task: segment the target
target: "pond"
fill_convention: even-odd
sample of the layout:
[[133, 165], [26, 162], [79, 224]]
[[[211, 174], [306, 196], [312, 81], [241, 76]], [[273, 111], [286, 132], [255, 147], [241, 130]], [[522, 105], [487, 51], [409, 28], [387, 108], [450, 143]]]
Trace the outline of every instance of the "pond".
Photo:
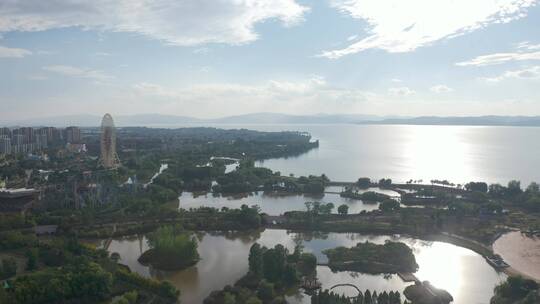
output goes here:
[[183, 192], [179, 198], [179, 207], [184, 209], [197, 208], [202, 206], [220, 208], [224, 207], [233, 208], [240, 208], [241, 205], [245, 204], [249, 206], [257, 204], [261, 209], [261, 211], [270, 215], [279, 215], [289, 211], [297, 211], [306, 210], [305, 202], [312, 202], [316, 201], [324, 203], [333, 203], [335, 206], [333, 213], [337, 212], [337, 207], [342, 204], [349, 206], [349, 213], [358, 213], [362, 211], [370, 211], [378, 209], [378, 203], [364, 203], [360, 200], [345, 198], [339, 196], [341, 195], [334, 193], [328, 193], [314, 196], [289, 194], [285, 195], [273, 194], [269, 194], [261, 192], [236, 196], [215, 196], [211, 193], [207, 193], [199, 195], [189, 192]]
[[[240, 232], [198, 233], [200, 261], [197, 265], [181, 271], [171, 272], [158, 271], [141, 265], [136, 260], [149, 247], [144, 236], [125, 237], [113, 240], [107, 248], [109, 252], [118, 252], [121, 257], [120, 261], [143, 276], [169, 280], [182, 291], [181, 299], [182, 303], [202, 303], [203, 299], [213, 290], [221, 289], [228, 284], [233, 284], [247, 272], [249, 248], [255, 241], [270, 248], [279, 243], [292, 250], [296, 244], [303, 244], [306, 251], [313, 252], [322, 263], [327, 259], [321, 252], [325, 249], [341, 246], [353, 246], [359, 242], [369, 241], [383, 244], [386, 240], [401, 241], [411, 246], [420, 267], [416, 275], [420, 280], [428, 280], [437, 287], [447, 289], [453, 296], [456, 303], [488, 303], [494, 287], [507, 277], [503, 274], [497, 272], [487, 264], [483, 257], [467, 249], [441, 242], [430, 242], [402, 236], [389, 236], [367, 235], [355, 233], [293, 233], [283, 230], [272, 230], [268, 229], [262, 232]], [[394, 290], [402, 291], [409, 284], [404, 282], [397, 276], [371, 275], [354, 272], [332, 272], [327, 266], [317, 266], [318, 277], [325, 289], [340, 283], [353, 283], [362, 290], [368, 289], [380, 292]], [[299, 292], [288, 297], [290, 303], [310, 303], [309, 297]], [[352, 288], [341, 287], [336, 291], [352, 296], [356, 294]]]

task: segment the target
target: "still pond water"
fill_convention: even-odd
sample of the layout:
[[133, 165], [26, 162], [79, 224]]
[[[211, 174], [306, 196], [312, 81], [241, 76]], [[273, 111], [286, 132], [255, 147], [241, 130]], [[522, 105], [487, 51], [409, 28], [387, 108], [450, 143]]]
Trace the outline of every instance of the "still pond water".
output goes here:
[[[336, 213], [339, 205], [346, 204], [349, 208], [348, 213], [358, 213], [362, 211], [370, 211], [378, 209], [378, 203], [365, 203], [359, 200], [340, 197], [340, 195], [335, 193], [327, 193], [313, 196], [307, 195], [284, 195], [268, 194], [261, 192], [237, 196], [213, 196], [212, 193], [207, 193], [198, 195], [190, 192], [183, 192], [179, 198], [179, 207], [187, 210], [191, 208], [197, 208], [201, 206], [220, 208], [224, 207], [233, 208], [239, 208], [244, 204], [249, 206], [254, 205], [258, 205], [261, 209], [261, 211], [270, 215], [279, 215], [289, 211], [295, 211], [306, 210], [305, 202], [315, 201], [323, 203], [333, 203], [335, 206], [334, 213]], [[386, 194], [393, 197], [399, 197], [399, 193], [393, 191], [376, 188], [369, 188], [358, 192], [374, 191]], [[328, 187], [325, 191], [338, 192], [342, 192], [341, 187]]]
[[[142, 253], [149, 248], [145, 236], [120, 238], [113, 240], [108, 248], [109, 252], [118, 252], [122, 258], [120, 262], [127, 265], [133, 270], [144, 276], [169, 280], [182, 291], [181, 299], [182, 303], [201, 303], [211, 291], [223, 288], [226, 284], [232, 284], [247, 272], [249, 248], [255, 241], [268, 247], [281, 243], [291, 251], [297, 243], [303, 244], [306, 251], [313, 252], [321, 262], [327, 259], [320, 251], [339, 246], [353, 246], [357, 243], [367, 241], [381, 243], [387, 240], [400, 241], [404, 242], [412, 248], [420, 267], [416, 275], [420, 280], [428, 280], [438, 287], [443, 288], [450, 292], [455, 299], [454, 303], [481, 304], [488, 304], [494, 287], [504, 279], [506, 275], [498, 273], [486, 263], [481, 256], [469, 250], [454, 245], [438, 242], [431, 242], [400, 236], [381, 236], [352, 233], [291, 233], [284, 230], [268, 230], [258, 233], [198, 233], [200, 261], [197, 265], [181, 271], [171, 272], [158, 271], [139, 264], [137, 260]], [[333, 272], [327, 267], [318, 265], [317, 272], [324, 289], [342, 283], [353, 283], [362, 290], [367, 289], [381, 291], [397, 290], [401, 292], [407, 285], [397, 276], [370, 275], [354, 272]], [[288, 297], [290, 303], [310, 303], [310, 298], [299, 292]], [[352, 288], [341, 287], [335, 290], [354, 297], [355, 292]]]

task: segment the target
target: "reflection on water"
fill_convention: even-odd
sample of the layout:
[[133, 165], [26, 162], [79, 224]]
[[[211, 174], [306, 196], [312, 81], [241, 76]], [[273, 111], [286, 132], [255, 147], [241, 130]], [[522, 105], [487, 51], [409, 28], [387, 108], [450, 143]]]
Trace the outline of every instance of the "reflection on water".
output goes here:
[[[296, 244], [303, 244], [306, 250], [314, 253], [320, 261], [326, 261], [326, 257], [320, 251], [339, 246], [353, 246], [357, 243], [367, 241], [383, 244], [386, 240], [402, 241], [412, 247], [420, 268], [416, 275], [422, 280], [428, 280], [438, 287], [448, 290], [453, 296], [456, 303], [489, 303], [493, 287], [505, 279], [504, 275], [498, 273], [489, 266], [482, 257], [469, 250], [445, 243], [424, 241], [400, 236], [388, 236], [366, 235], [355, 233], [289, 233], [284, 230], [267, 230], [263, 232], [251, 233], [198, 233], [200, 261], [197, 265], [182, 271], [170, 272], [155, 271], [138, 263], [137, 258], [148, 248], [145, 237], [133, 237], [114, 240], [109, 247], [109, 252], [118, 252], [121, 257], [121, 262], [129, 266], [133, 270], [143, 275], [169, 280], [182, 291], [181, 299], [183, 303], [200, 303], [213, 290], [221, 289], [228, 284], [232, 284], [247, 272], [248, 266], [247, 260], [250, 246], [256, 241], [268, 247], [281, 243], [291, 251]], [[332, 272], [328, 267], [318, 266], [317, 270], [318, 276], [325, 289], [339, 283], [353, 283], [363, 290], [367, 289], [380, 291], [398, 290], [402, 292], [406, 285], [396, 276], [371, 275], [352, 272]], [[292, 303], [310, 303], [308, 296], [298, 293], [287, 298]], [[354, 290], [343, 287], [338, 291], [351, 296], [356, 295]]]
[[[540, 180], [540, 171], [532, 169], [540, 167], [540, 159], [537, 154], [540, 149], [540, 141], [531, 139], [540, 137], [540, 127], [488, 127], [466, 126], [417, 126], [395, 125], [349, 125], [244, 125], [243, 127], [264, 131], [298, 130], [308, 132], [321, 143], [319, 147], [297, 157], [267, 160], [258, 164], [287, 175], [291, 173], [298, 175], [318, 175], [325, 173], [331, 180], [344, 181], [353, 181], [362, 176], [374, 178], [390, 178], [398, 182], [404, 182], [410, 179], [428, 181], [432, 179], [444, 179], [461, 184], [475, 180], [480, 181], [505, 183], [513, 179], [519, 179], [524, 184]], [[222, 124], [222, 128], [233, 128]]]
[[283, 195], [267, 194], [260, 192], [250, 195], [230, 197], [224, 197], [220, 196], [216, 197], [209, 193], [197, 196], [189, 192], [183, 192], [179, 199], [179, 207], [184, 209], [197, 208], [201, 206], [220, 208], [224, 207], [233, 208], [239, 208], [243, 203], [250, 206], [256, 204], [260, 207], [262, 212], [272, 215], [277, 215], [282, 214], [287, 211], [297, 210], [306, 210], [305, 202], [310, 201], [317, 201], [325, 203], [334, 203], [336, 209], [332, 211], [337, 213], [337, 207], [342, 204], [349, 205], [349, 213], [358, 213], [364, 210], [369, 211], [378, 209], [378, 204], [374, 203], [364, 204], [362, 201], [339, 197], [339, 194], [328, 194], [314, 196], [304, 195]]

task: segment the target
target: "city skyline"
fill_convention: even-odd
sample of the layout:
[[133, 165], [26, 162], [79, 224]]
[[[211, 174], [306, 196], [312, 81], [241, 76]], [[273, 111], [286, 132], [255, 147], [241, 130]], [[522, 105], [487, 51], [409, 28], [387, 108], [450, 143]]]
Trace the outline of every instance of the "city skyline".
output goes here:
[[135, 1], [110, 3], [103, 0], [89, 3], [61, 0], [49, 5], [24, 5], [19, 1], [9, 1], [0, 6], [0, 67], [5, 73], [0, 74], [0, 101], [6, 116], [22, 118], [109, 112], [123, 114], [156, 113], [212, 118], [238, 114], [272, 111], [291, 114], [346, 113], [417, 116], [430, 115], [540, 115], [540, 39], [540, 8], [537, 0], [521, 0], [443, 1], [434, 5], [432, 1], [354, 1], [332, 0], [313, 3], [301, 0], [259, 1], [224, 1], [217, 5], [210, 1], [157, 1], [152, 7]]

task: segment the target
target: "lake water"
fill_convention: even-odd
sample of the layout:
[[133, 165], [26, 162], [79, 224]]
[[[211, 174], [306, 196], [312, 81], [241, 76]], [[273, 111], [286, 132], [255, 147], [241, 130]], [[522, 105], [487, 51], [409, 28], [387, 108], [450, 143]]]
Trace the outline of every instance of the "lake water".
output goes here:
[[[250, 195], [232, 196], [214, 196], [210, 193], [198, 195], [190, 192], [183, 192], [179, 198], [179, 207], [184, 209], [197, 208], [201, 206], [220, 208], [224, 207], [233, 208], [239, 208], [244, 204], [249, 206], [257, 204], [261, 209], [261, 211], [270, 215], [279, 215], [289, 211], [297, 211], [306, 210], [305, 202], [312, 202], [333, 203], [335, 206], [334, 213], [337, 213], [337, 207], [342, 204], [349, 206], [349, 213], [358, 213], [364, 210], [369, 211], [378, 209], [378, 203], [364, 203], [360, 200], [356, 200], [347, 198], [342, 198], [339, 194], [329, 193], [314, 196], [306, 195], [286, 195], [266, 194], [262, 192], [254, 193]], [[371, 188], [360, 191], [374, 191], [383, 193], [392, 196], [400, 196], [397, 192], [375, 188]], [[342, 187], [329, 187], [325, 190], [333, 192], [342, 192]]]
[[446, 180], [462, 184], [471, 181], [480, 181], [505, 183], [513, 179], [521, 180], [524, 185], [534, 181], [540, 181], [540, 127], [491, 127], [469, 126], [424, 126], [390, 125], [242, 125], [220, 124], [213, 127], [229, 129], [236, 128], [245, 128], [263, 131], [280, 131], [285, 130], [310, 132], [314, 139], [320, 139], [320, 147], [298, 157], [267, 160], [258, 164], [286, 174], [304, 175], [325, 173], [330, 179], [340, 181], [354, 181], [359, 177], [366, 176], [374, 179], [390, 178], [401, 183], [411, 179], [428, 181], [432, 179]]
[[[437, 287], [447, 289], [455, 299], [454, 303], [481, 304], [488, 304], [494, 287], [505, 279], [505, 275], [497, 272], [487, 264], [481, 256], [467, 249], [445, 243], [424, 241], [406, 237], [366, 235], [355, 233], [290, 233], [284, 230], [267, 230], [263, 232], [255, 233], [240, 232], [198, 233], [200, 261], [197, 265], [181, 271], [171, 272], [158, 271], [137, 263], [137, 259], [148, 247], [145, 236], [114, 239], [108, 248], [109, 252], [118, 252], [121, 257], [120, 261], [143, 276], [169, 280], [182, 291], [181, 298], [182, 303], [200, 303], [211, 291], [221, 289], [228, 284], [232, 284], [247, 272], [249, 248], [255, 241], [270, 248], [279, 243], [291, 250], [299, 243], [304, 245], [306, 251], [313, 252], [321, 262], [327, 259], [320, 251], [339, 246], [353, 246], [357, 243], [368, 240], [380, 244], [387, 240], [400, 241], [404, 242], [412, 248], [420, 268], [416, 275], [420, 280], [428, 280]], [[362, 290], [367, 289], [381, 291], [397, 290], [401, 292], [409, 284], [404, 282], [396, 275], [386, 277], [382, 275], [370, 275], [353, 272], [332, 272], [327, 266], [317, 266], [318, 277], [324, 288], [329, 288], [336, 284], [345, 283], [355, 284]], [[310, 303], [310, 298], [299, 292], [288, 297], [289, 303]], [[352, 296], [356, 295], [352, 288], [341, 287], [335, 291]]]

